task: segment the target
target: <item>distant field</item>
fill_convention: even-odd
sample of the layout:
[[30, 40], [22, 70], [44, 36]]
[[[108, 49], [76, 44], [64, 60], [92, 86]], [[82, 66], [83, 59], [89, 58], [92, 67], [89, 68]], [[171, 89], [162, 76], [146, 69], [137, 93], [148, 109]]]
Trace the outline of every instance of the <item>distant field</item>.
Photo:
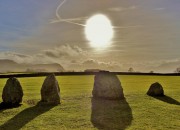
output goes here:
[[[108, 129], [113, 130], [113, 128], [118, 130], [122, 129], [135, 130], [168, 130], [172, 129], [176, 130], [180, 130], [180, 105], [178, 105], [178, 101], [180, 101], [180, 76], [131, 76], [121, 75], [119, 77], [121, 81], [126, 99], [126, 102], [123, 101], [110, 103], [111, 102], [95, 102], [96, 107], [92, 108], [94, 101], [91, 99], [92, 95], [91, 93], [93, 88], [94, 76], [57, 76], [59, 83], [61, 91], [61, 97], [62, 101], [61, 105], [53, 107], [49, 106], [41, 107], [36, 105], [40, 99], [40, 90], [45, 77], [23, 78], [19, 78], [24, 90], [23, 105], [18, 108], [9, 109], [5, 110], [0, 110], [0, 130], [16, 130], [20, 129], [29, 130], [67, 130], [71, 129], [82, 130], [93, 130], [100, 129], [100, 127], [104, 127], [104, 129]], [[163, 85], [166, 97], [165, 99], [158, 99], [145, 95], [151, 83], [159, 81]], [[2, 93], [2, 90], [7, 79], [0, 79], [0, 93]], [[96, 117], [97, 122], [91, 121]], [[98, 124], [99, 121], [103, 124]], [[0, 98], [0, 103], [2, 100]], [[111, 129], [108, 127], [112, 127]]]

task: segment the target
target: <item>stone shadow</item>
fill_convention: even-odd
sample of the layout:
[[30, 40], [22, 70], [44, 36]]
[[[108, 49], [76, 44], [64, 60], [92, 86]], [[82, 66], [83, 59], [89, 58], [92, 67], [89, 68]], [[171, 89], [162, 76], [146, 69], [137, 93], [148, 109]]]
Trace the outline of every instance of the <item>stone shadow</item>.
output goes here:
[[154, 98], [167, 103], [176, 105], [180, 105], [180, 102], [168, 96], [164, 95], [165, 96], [151, 96]]
[[100, 130], [123, 130], [130, 126], [133, 118], [132, 113], [132, 111], [129, 105], [125, 99], [121, 100], [110, 100], [98, 99], [92, 98], [91, 100], [92, 106], [91, 121], [94, 126]]
[[0, 104], [0, 112], [1, 112], [7, 109], [11, 109], [20, 107], [22, 104], [16, 104], [14, 105], [10, 104], [6, 104], [3, 102], [1, 103]]
[[29, 122], [34, 119], [38, 116], [48, 111], [54, 107], [55, 107], [55, 106], [43, 104], [39, 102], [37, 105], [26, 109], [22, 111], [6, 122], [2, 125], [1, 124], [0, 129], [5, 130], [18, 130], [20, 129]]

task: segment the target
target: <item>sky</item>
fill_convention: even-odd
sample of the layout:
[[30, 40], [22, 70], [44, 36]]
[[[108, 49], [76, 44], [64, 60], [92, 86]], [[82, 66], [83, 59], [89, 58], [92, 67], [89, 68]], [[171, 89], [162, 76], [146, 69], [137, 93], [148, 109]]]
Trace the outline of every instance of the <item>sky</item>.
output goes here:
[[[10, 59], [20, 63], [30, 63], [34, 64], [41, 63], [59, 63], [67, 70], [75, 70], [77, 71], [87, 69], [104, 69], [112, 71], [127, 71], [131, 66], [135, 71], [142, 72], [148, 72], [152, 71], [157, 72], [173, 72], [178, 67], [180, 67], [180, 55], [179, 51], [180, 47], [180, 12], [180, 0], [0, 0], [0, 59]], [[114, 36], [109, 47], [105, 48], [93, 48], [89, 43], [85, 35], [84, 30], [86, 22], [90, 17], [97, 14], [102, 14], [107, 16], [110, 20], [114, 28]]]

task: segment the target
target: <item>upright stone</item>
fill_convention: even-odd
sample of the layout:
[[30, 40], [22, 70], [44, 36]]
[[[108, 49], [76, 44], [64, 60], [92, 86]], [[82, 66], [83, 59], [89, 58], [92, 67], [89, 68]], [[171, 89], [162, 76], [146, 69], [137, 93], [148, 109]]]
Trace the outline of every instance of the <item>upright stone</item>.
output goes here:
[[94, 87], [92, 92], [93, 98], [97, 98], [110, 99], [124, 99], [123, 89], [119, 80], [117, 76], [109, 72], [100, 72], [96, 74], [94, 80]]
[[162, 85], [157, 82], [155, 83], [153, 83], [150, 87], [147, 93], [147, 95], [152, 96], [164, 96], [164, 91]]
[[12, 77], [13, 78], [9, 78], [6, 83], [3, 89], [2, 100], [3, 98], [3, 103], [10, 105], [17, 105], [21, 103], [22, 102], [23, 92], [22, 87], [20, 83], [16, 78]]
[[56, 79], [55, 75], [54, 74], [50, 74], [52, 75], [47, 76], [42, 86], [41, 91], [41, 102], [44, 102], [49, 104], [56, 105], [60, 104], [60, 90], [58, 82]]

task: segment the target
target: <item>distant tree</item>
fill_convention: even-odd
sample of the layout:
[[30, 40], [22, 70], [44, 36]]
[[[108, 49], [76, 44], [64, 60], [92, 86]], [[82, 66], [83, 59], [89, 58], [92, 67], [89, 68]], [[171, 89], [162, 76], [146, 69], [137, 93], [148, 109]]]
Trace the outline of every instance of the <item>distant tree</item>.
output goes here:
[[149, 73], [154, 73], [154, 71], [150, 71]]
[[134, 70], [131, 66], [128, 70], [128, 72], [132, 73], [133, 71], [134, 73]]
[[180, 73], [180, 67], [178, 67], [177, 69], [176, 67], [175, 73]]
[[34, 70], [29, 68], [28, 69], [27, 67], [26, 72], [34, 72]]

